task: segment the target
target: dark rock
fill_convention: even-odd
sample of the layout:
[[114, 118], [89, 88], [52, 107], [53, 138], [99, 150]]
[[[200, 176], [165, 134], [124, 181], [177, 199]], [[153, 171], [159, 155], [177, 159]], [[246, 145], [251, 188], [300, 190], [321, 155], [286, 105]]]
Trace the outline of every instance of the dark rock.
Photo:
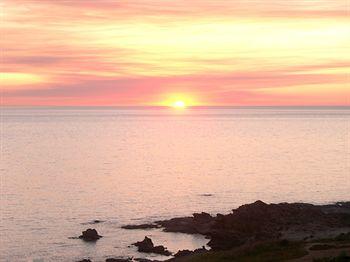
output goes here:
[[245, 238], [241, 237], [240, 234], [231, 232], [217, 231], [219, 232], [212, 233], [211, 238], [207, 245], [211, 247], [214, 250], [225, 250], [230, 249], [234, 247], [242, 245], [246, 241]]
[[170, 256], [172, 253], [167, 250], [164, 246], [160, 245], [161, 246], [155, 246], [152, 250], [151, 252], [153, 253], [160, 254], [166, 256]]
[[109, 262], [130, 262], [133, 260], [129, 258], [108, 258], [104, 261]]
[[327, 250], [332, 249], [336, 247], [335, 245], [323, 244], [317, 244], [312, 246], [311, 245], [310, 250]]
[[148, 224], [132, 225], [126, 225], [121, 228], [128, 229], [150, 229], [163, 227], [164, 232], [175, 232], [191, 234], [201, 234], [206, 235], [210, 229], [211, 226], [214, 221], [214, 217], [207, 213], [203, 212], [201, 213], [194, 213], [192, 217], [187, 217], [173, 218], [169, 220], [157, 221], [153, 223]]
[[126, 229], [149, 229], [158, 228], [161, 226], [153, 223], [152, 224], [148, 224], [132, 225], [126, 225], [121, 227], [121, 228]]
[[154, 253], [163, 255], [168, 256], [172, 255], [171, 254], [165, 247], [161, 245], [159, 246], [154, 246], [154, 245], [151, 239], [146, 236], [143, 241], [137, 242], [133, 244], [134, 246], [138, 247], [138, 251], [140, 252], [149, 253]]
[[161, 262], [157, 260], [153, 260], [145, 258], [136, 258], [133, 260], [140, 262]]
[[339, 206], [350, 209], [350, 201], [346, 201], [348, 202], [337, 202], [336, 205]]
[[90, 225], [97, 224], [105, 222], [106, 221], [100, 220], [96, 220], [98, 219], [87, 222], [81, 223], [83, 225]]
[[192, 252], [196, 254], [200, 253], [204, 253], [208, 251], [205, 247], [204, 245], [202, 248], [201, 248], [196, 249]]
[[205, 193], [204, 194], [200, 194], [200, 196], [209, 197], [213, 196], [213, 194]]
[[338, 241], [349, 241], [350, 239], [350, 232], [346, 233], [342, 233], [335, 237], [335, 240]]
[[182, 257], [187, 256], [193, 254], [193, 251], [187, 250], [180, 250], [173, 256], [177, 258], [178, 257]]
[[201, 213], [194, 213], [193, 216], [194, 221], [201, 223], [204, 223], [211, 222], [213, 218], [210, 214], [203, 212]]
[[180, 218], [173, 218], [169, 220], [159, 221], [156, 222], [156, 223], [161, 225], [164, 229], [164, 231], [169, 232], [175, 232], [193, 234], [198, 233], [193, 223], [193, 217], [182, 217]]
[[317, 230], [346, 226], [343, 213], [334, 212], [330, 213], [326, 213], [322, 210], [323, 206], [315, 206], [310, 204], [298, 203], [289, 204], [285, 203], [277, 204], [267, 204], [261, 201], [257, 201], [251, 204], [244, 205], [235, 210], [230, 214], [222, 216], [217, 216], [214, 224], [211, 228], [210, 236], [212, 240], [207, 244], [215, 250], [232, 248], [243, 244], [250, 241], [259, 241], [279, 239], [282, 236], [281, 231], [285, 229], [292, 229], [295, 231], [312, 231], [313, 228]]
[[282, 246], [288, 246], [290, 243], [290, 241], [286, 239], [283, 239], [278, 243]]
[[338, 203], [326, 205], [320, 206], [318, 207], [320, 208], [326, 213], [344, 213], [350, 215], [350, 202], [336, 202]]
[[143, 252], [151, 252], [151, 251], [154, 247], [154, 245], [151, 239], [146, 236], [143, 241], [140, 241], [133, 244], [134, 246], [138, 247], [138, 251]]
[[[251, 244], [255, 242], [271, 241], [275, 241], [283, 238], [293, 240], [303, 240], [305, 237], [320, 231], [327, 231], [338, 228], [345, 228], [350, 227], [350, 202], [345, 202], [329, 205], [320, 206], [302, 203], [292, 203], [268, 204], [259, 200], [254, 203], [243, 205], [226, 215], [218, 214], [214, 217], [207, 213], [196, 213], [191, 217], [181, 217], [160, 221], [156, 221], [155, 223], [136, 226], [129, 226], [129, 228], [147, 228], [161, 226], [165, 232], [175, 232], [191, 234], [201, 234], [210, 239], [208, 245], [214, 250], [231, 249], [246, 244]], [[344, 235], [340, 237], [346, 239], [348, 235]], [[299, 237], [301, 239], [294, 239]]]
[[76, 262], [93, 262], [89, 259], [83, 259], [78, 261]]
[[90, 229], [90, 228], [88, 229], [84, 231], [83, 231], [81, 236], [79, 236], [79, 238], [84, 240], [85, 241], [95, 241], [101, 238], [102, 236], [101, 237], [95, 229]]
[[176, 258], [188, 256], [195, 254], [204, 253], [208, 251], [204, 246], [201, 248], [197, 249], [193, 251], [187, 250], [181, 250], [177, 252], [174, 256]]
[[177, 232], [191, 234], [199, 234], [206, 235], [209, 233], [212, 226], [215, 220], [210, 214], [206, 213], [202, 212], [204, 213], [194, 213], [192, 217], [173, 218], [173, 219], [161, 221], [159, 221], [155, 222], [163, 227], [164, 227], [164, 231], [169, 232]]

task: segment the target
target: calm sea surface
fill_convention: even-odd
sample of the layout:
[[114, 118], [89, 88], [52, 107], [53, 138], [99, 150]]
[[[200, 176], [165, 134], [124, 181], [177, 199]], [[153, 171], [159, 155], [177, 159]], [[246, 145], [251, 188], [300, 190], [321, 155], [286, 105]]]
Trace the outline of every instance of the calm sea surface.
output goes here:
[[[251, 108], [191, 109], [181, 110], [165, 109], [67, 108], [63, 109], [51, 108], [1, 108], [1, 188], [0, 261], [72, 261], [89, 257], [95, 261], [102, 261], [106, 258], [119, 255], [145, 257], [127, 246], [149, 234], [156, 244], [163, 244], [173, 251], [186, 248], [193, 249], [206, 244], [204, 237], [141, 230], [131, 231], [120, 229], [121, 224], [140, 223], [190, 214], [201, 211], [226, 213], [242, 204], [260, 199], [267, 202], [302, 201], [317, 203], [326, 203], [350, 199], [350, 108]], [[95, 227], [104, 237], [94, 244], [68, 238], [78, 235], [87, 227]], [[86, 224], [95, 219], [106, 221], [95, 225]]]

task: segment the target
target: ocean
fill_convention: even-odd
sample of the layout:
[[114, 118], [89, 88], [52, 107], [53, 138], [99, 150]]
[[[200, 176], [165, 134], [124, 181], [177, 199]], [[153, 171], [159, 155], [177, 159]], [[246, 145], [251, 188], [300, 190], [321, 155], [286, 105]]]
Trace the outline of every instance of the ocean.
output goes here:
[[[1, 111], [1, 188], [0, 261], [74, 261], [88, 257], [95, 261], [102, 261], [109, 257], [128, 256], [164, 259], [158, 256], [138, 253], [135, 247], [129, 247], [131, 243], [142, 240], [146, 235], [151, 237], [156, 244], [163, 244], [171, 251], [182, 249], [194, 249], [205, 245], [207, 241], [203, 236], [168, 233], [157, 230], [127, 230], [119, 228], [126, 224], [136, 224], [180, 216], [190, 215], [194, 212], [227, 213], [240, 205], [260, 200], [267, 202], [306, 202], [320, 204], [350, 200], [350, 107], [251, 107], [189, 108], [185, 109], [134, 107], [110, 107], [106, 108], [90, 107], [45, 108], [3, 107]], [[95, 243], [86, 243], [79, 239], [70, 239], [90, 227], [95, 228], [103, 237]], [[97, 219], [104, 222], [97, 224], [88, 224]]]

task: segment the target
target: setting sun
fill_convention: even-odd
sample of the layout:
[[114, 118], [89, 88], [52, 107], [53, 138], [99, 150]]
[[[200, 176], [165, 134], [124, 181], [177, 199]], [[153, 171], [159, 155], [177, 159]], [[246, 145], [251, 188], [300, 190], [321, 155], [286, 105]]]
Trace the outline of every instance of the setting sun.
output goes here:
[[205, 103], [198, 99], [194, 94], [184, 92], [182, 93], [170, 93], [164, 94], [160, 97], [159, 98], [158, 103], [154, 103], [157, 105], [181, 109], [194, 106], [204, 105]]
[[180, 101], [176, 101], [173, 103], [173, 107], [176, 108], [185, 108], [186, 107], [186, 103], [184, 101], [178, 100]]

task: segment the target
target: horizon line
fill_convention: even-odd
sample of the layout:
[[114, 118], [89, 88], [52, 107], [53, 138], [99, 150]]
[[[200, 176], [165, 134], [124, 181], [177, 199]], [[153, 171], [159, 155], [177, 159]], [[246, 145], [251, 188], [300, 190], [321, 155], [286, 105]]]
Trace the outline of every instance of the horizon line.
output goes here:
[[[55, 108], [59, 109], [70, 108], [78, 108], [83, 109], [94, 108], [98, 108], [113, 109], [111, 108], [128, 109], [133, 108], [164, 109], [173, 108], [172, 106], [158, 105], [0, 105], [0, 108], [39, 108], [37, 109], [44, 108]], [[193, 106], [188, 106], [184, 109], [204, 109], [215, 108], [219, 109], [232, 108], [247, 108], [245, 109], [253, 108], [251, 109], [258, 108], [349, 108], [350, 110], [350, 105], [195, 105]]]

